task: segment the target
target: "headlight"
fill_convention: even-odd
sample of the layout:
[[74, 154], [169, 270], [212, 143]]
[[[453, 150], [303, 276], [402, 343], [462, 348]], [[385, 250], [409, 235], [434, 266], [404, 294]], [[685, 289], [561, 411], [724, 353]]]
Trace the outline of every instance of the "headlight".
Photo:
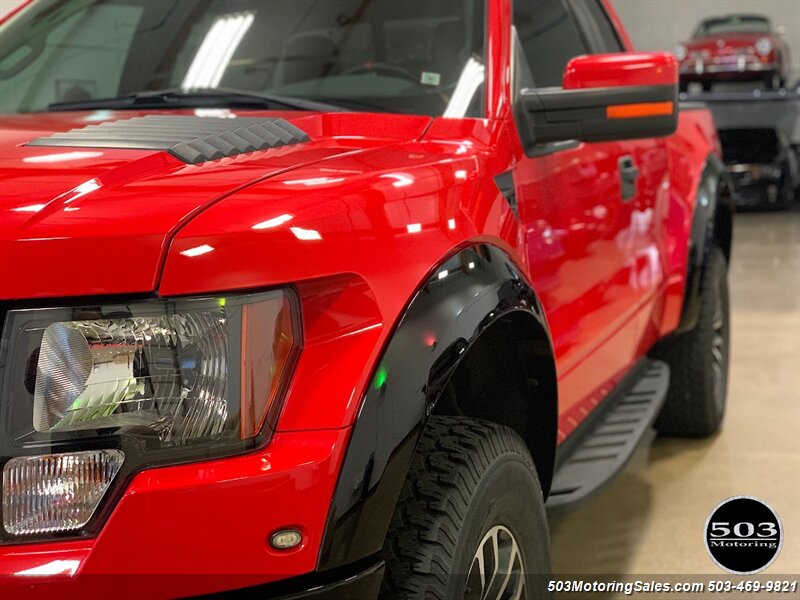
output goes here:
[[[189, 299], [53, 309], [12, 310], [7, 315], [0, 364], [0, 422], [3, 434], [0, 440], [0, 461], [5, 463], [3, 470], [3, 521], [5, 534], [21, 535], [72, 530], [87, 524], [113, 479], [119, 480], [143, 467], [239, 453], [265, 441], [274, 425], [284, 385], [299, 347], [296, 298], [287, 290], [266, 293], [223, 298]], [[112, 465], [98, 470], [97, 477], [82, 478], [70, 472], [70, 464], [79, 470], [81, 462]], [[23, 504], [19, 499], [38, 495], [39, 502]], [[63, 489], [63, 493], [39, 494], [43, 484], [48, 490]]]
[[755, 49], [757, 53], [761, 56], [767, 56], [771, 53], [773, 49], [773, 45], [770, 39], [765, 37], [762, 37], [756, 41], [755, 45]]
[[673, 52], [674, 55], [679, 62], [684, 60], [687, 56], [688, 52], [686, 46], [679, 44], [674, 47]]

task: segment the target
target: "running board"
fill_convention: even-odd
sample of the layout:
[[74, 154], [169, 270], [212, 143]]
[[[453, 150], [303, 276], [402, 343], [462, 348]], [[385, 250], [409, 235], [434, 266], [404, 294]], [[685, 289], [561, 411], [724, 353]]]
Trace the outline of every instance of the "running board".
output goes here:
[[665, 400], [669, 383], [669, 368], [666, 363], [649, 359], [638, 380], [618, 399], [610, 399], [611, 403], [607, 409], [556, 471], [546, 505], [548, 514], [553, 515], [572, 509], [602, 489], [621, 471], [632, 455], [639, 442], [655, 420]]

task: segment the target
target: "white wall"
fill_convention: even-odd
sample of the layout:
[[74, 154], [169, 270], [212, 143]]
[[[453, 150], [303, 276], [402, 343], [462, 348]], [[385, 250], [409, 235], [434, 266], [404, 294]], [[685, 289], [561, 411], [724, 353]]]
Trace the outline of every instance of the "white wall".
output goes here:
[[698, 21], [705, 17], [740, 12], [762, 14], [770, 18], [774, 26], [783, 25], [786, 30], [785, 38], [790, 46], [792, 68], [795, 78], [800, 78], [800, 0], [611, 0], [625, 26], [636, 48], [640, 50], [671, 50], [676, 43], [689, 37]]
[[4, 17], [8, 13], [12, 10], [18, 5], [22, 3], [23, 0], [0, 0], [0, 18]]

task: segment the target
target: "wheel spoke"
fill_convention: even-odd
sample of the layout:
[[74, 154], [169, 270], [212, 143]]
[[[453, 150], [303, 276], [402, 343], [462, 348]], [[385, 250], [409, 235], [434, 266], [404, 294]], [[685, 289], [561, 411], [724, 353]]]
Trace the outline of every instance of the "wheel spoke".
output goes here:
[[715, 332], [721, 331], [724, 325], [724, 315], [723, 310], [722, 303], [718, 298], [712, 319], [712, 327]]
[[726, 354], [726, 338], [727, 310], [724, 303], [725, 293], [724, 286], [726, 281], [722, 279], [719, 284], [720, 288], [717, 296], [711, 325], [713, 334], [711, 342], [711, 371], [714, 399], [717, 408], [721, 410], [724, 404], [724, 393]]
[[526, 600], [525, 588], [525, 584], [524, 573], [521, 574], [516, 583], [516, 587], [512, 596], [510, 600]]
[[[494, 526], [483, 537], [474, 555], [468, 578], [469, 585], [474, 585], [480, 582], [481, 590], [479, 596], [482, 600], [522, 600], [526, 599], [525, 586], [525, 570], [519, 547], [513, 534], [505, 526]], [[476, 590], [470, 588], [471, 593], [477, 596]]]
[[485, 564], [483, 552], [484, 551], [480, 550], [477, 555], [477, 559], [479, 563], [479, 571], [481, 587], [481, 590], [484, 590], [486, 586], [485, 569]]
[[500, 571], [499, 557], [499, 551], [498, 528], [494, 527], [490, 532], [491, 548], [493, 560], [493, 571], [488, 584], [484, 589], [483, 600], [489, 600], [489, 596]]

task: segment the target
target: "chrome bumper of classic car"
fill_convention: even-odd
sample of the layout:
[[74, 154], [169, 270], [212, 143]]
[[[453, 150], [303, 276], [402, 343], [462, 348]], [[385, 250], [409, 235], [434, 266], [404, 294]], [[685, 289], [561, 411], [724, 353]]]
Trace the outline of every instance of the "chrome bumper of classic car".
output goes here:
[[774, 63], [764, 63], [754, 57], [750, 57], [745, 55], [740, 55], [733, 61], [713, 61], [708, 63], [701, 59], [697, 59], [693, 61], [687, 61], [680, 66], [680, 75], [702, 75], [708, 73], [727, 73], [766, 72], [774, 70], [775, 66]]

